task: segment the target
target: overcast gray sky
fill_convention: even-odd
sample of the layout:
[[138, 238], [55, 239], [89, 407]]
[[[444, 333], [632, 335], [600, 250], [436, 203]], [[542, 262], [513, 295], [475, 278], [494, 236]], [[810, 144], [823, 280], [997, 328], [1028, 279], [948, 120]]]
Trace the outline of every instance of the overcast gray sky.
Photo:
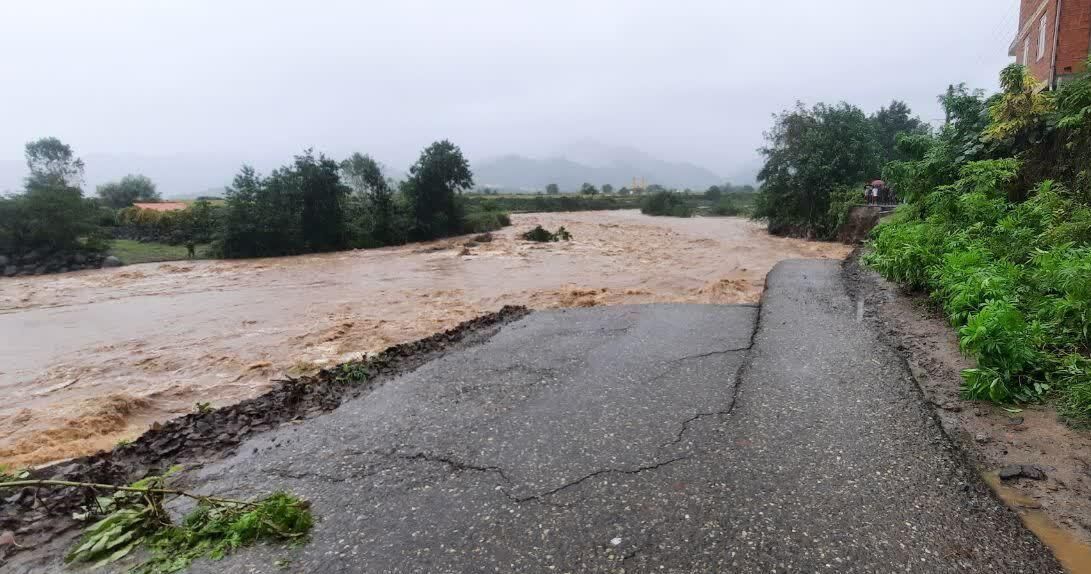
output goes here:
[[894, 98], [904, 99], [926, 120], [941, 117], [934, 97], [953, 81], [993, 90], [1016, 26], [1017, 0], [764, 0], [760, 1], [524, 0], [393, 1], [273, 0], [3, 0], [0, 4], [0, 159], [20, 159], [26, 141], [52, 134], [73, 145], [79, 154], [141, 155], [210, 154], [243, 160], [290, 155], [309, 145], [337, 156], [360, 149], [402, 169], [431, 141], [449, 137], [474, 159], [507, 153], [545, 155], [581, 139], [636, 147], [667, 160], [694, 162], [724, 175], [754, 162], [771, 115], [795, 102], [848, 101], [871, 111]]

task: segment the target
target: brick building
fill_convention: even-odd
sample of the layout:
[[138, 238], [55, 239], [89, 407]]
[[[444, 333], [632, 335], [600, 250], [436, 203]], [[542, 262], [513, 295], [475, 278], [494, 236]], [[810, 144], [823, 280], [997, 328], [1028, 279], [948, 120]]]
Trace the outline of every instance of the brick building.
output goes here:
[[1019, 28], [1009, 50], [1009, 55], [1015, 57], [1017, 63], [1027, 66], [1033, 75], [1053, 88], [1067, 76], [1084, 70], [1091, 46], [1091, 0], [1020, 0]]

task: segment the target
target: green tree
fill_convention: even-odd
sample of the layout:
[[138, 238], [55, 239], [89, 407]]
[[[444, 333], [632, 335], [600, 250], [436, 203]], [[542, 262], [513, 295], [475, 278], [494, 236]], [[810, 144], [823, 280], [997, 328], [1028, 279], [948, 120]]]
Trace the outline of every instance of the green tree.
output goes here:
[[831, 191], [841, 186], [861, 182], [879, 173], [880, 163], [875, 131], [869, 119], [860, 109], [845, 103], [832, 106], [823, 103], [807, 109], [801, 103], [777, 116], [774, 126], [766, 135], [767, 145], [759, 150], [765, 157], [765, 163], [758, 176], [763, 185], [757, 200], [755, 216], [767, 220], [770, 233], [826, 237], [833, 233], [828, 215]]
[[712, 201], [719, 201], [723, 194], [723, 191], [720, 186], [713, 185], [708, 188], [704, 193], [705, 198]]
[[295, 158], [294, 173], [288, 174], [298, 181], [300, 198], [302, 205], [300, 221], [302, 237], [309, 251], [326, 251], [343, 249], [347, 244], [342, 206], [342, 199], [349, 192], [349, 188], [341, 183], [338, 163], [321, 154], [316, 158], [311, 150], [306, 150], [304, 154]]
[[424, 150], [418, 160], [409, 170], [409, 177], [403, 184], [403, 190], [409, 202], [412, 216], [411, 237], [417, 240], [426, 240], [458, 233], [461, 229], [461, 215], [456, 195], [473, 186], [473, 179], [469, 164], [458, 147], [446, 140], [434, 143]]
[[397, 215], [393, 189], [390, 184], [383, 176], [380, 164], [368, 155], [356, 153], [341, 163], [341, 170], [347, 183], [354, 192], [353, 200], [354, 210], [349, 216], [349, 225], [355, 229], [357, 243], [366, 246], [370, 244], [379, 245], [389, 245], [401, 242], [396, 219]]
[[221, 249], [224, 256], [230, 258], [255, 257], [263, 254], [262, 237], [265, 232], [260, 216], [259, 202], [264, 186], [264, 182], [260, 175], [250, 165], [244, 165], [234, 179], [232, 185], [225, 188], [225, 206]]
[[159, 201], [161, 198], [154, 183], [147, 176], [130, 174], [123, 177], [120, 181], [103, 184], [97, 187], [97, 194], [105, 205], [112, 208], [119, 209], [131, 206], [134, 202], [143, 201]]
[[83, 162], [75, 157], [70, 147], [55, 138], [45, 138], [26, 144], [25, 156], [30, 174], [26, 181], [25, 192], [9, 197], [0, 197], [0, 252], [11, 254], [22, 254], [34, 251], [48, 253], [67, 250], [102, 250], [105, 246], [97, 208], [92, 202], [84, 198], [78, 183], [82, 180]]
[[594, 185], [584, 182], [581, 187], [580, 192], [583, 195], [591, 195], [591, 196], [595, 195], [599, 192]]
[[75, 156], [70, 146], [53, 137], [47, 137], [25, 144], [25, 158], [30, 174], [27, 180], [29, 188], [32, 184], [41, 185], [63, 186], [73, 188], [78, 188], [83, 184], [84, 162]]
[[901, 101], [895, 100], [887, 107], [880, 108], [871, 118], [875, 125], [877, 142], [880, 150], [880, 162], [885, 163], [890, 160], [907, 159], [900, 154], [897, 148], [897, 137], [901, 134], [924, 134], [929, 132], [928, 126], [917, 117], [913, 116], [909, 106]]
[[603, 184], [601, 188], [602, 193], [607, 195], [615, 193], [614, 192], [614, 187], [610, 184], [606, 183], [608, 184]]
[[555, 183], [551, 183], [546, 186], [546, 195], [558, 195], [560, 192], [558, 185]]

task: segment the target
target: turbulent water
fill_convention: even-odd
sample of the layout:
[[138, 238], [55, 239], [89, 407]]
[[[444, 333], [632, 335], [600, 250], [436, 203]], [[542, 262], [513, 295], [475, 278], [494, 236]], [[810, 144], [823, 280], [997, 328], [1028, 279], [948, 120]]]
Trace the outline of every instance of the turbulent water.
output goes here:
[[[769, 237], [760, 226], [739, 218], [649, 218], [632, 211], [516, 215], [513, 227], [495, 234], [492, 242], [466, 246], [468, 237], [394, 248], [245, 261], [175, 262], [0, 281], [0, 389], [8, 399], [0, 405], [0, 464], [36, 464], [93, 452], [139, 434], [152, 423], [193, 410], [195, 403], [226, 404], [260, 394], [277, 375], [305, 372], [428, 335], [508, 303], [540, 308], [659, 302], [737, 303], [758, 301], [768, 269], [785, 258], [843, 258], [849, 251], [842, 245]], [[553, 229], [563, 224], [574, 236], [571, 242], [537, 244], [517, 240], [516, 235], [538, 224]]]

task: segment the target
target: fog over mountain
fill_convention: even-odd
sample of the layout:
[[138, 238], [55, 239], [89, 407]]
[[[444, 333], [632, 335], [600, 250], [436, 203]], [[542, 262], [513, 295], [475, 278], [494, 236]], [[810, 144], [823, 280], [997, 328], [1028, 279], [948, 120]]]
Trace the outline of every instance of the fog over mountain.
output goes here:
[[[565, 191], [576, 191], [584, 181], [599, 186], [608, 183], [617, 188], [630, 185], [634, 177], [669, 187], [699, 189], [728, 181], [739, 184], [753, 183], [757, 167], [725, 177], [710, 170], [690, 163], [665, 161], [632, 147], [606, 145], [586, 139], [561, 147], [549, 158], [512, 154], [478, 160], [470, 158], [476, 185], [515, 191], [538, 191], [555, 182]], [[135, 172], [153, 179], [163, 197], [181, 199], [207, 195], [220, 195], [244, 162], [243, 158], [209, 155], [183, 155], [156, 157], [92, 154], [83, 156], [86, 166], [84, 187], [90, 194], [99, 185]], [[14, 191], [21, 187], [27, 170], [21, 160], [0, 160], [0, 191]], [[291, 160], [289, 155], [282, 158], [258, 157], [244, 160], [264, 174]], [[397, 179], [403, 178], [409, 166], [384, 163], [387, 176]]]
[[701, 189], [724, 182], [723, 177], [707, 169], [690, 163], [665, 161], [631, 147], [602, 145], [589, 140], [583, 140], [565, 148], [556, 157], [534, 158], [518, 155], [508, 155], [480, 162], [473, 166], [477, 185], [528, 191], [544, 189], [549, 183], [555, 183], [564, 191], [575, 191], [585, 182], [598, 186], [609, 183], [616, 188], [632, 185], [633, 178], [644, 179], [648, 184], [657, 183], [667, 187]]

